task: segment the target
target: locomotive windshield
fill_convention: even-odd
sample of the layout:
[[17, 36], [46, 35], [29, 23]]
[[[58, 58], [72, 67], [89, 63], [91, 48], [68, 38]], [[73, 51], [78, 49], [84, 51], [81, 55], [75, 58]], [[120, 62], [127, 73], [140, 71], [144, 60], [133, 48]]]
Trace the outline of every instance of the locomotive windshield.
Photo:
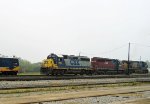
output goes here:
[[15, 67], [19, 66], [19, 64], [18, 59], [10, 58], [0, 58], [0, 67], [9, 67], [11, 69]]
[[53, 54], [51, 54], [47, 56], [47, 59], [53, 59], [55, 65], [56, 63], [57, 65], [57, 55]]

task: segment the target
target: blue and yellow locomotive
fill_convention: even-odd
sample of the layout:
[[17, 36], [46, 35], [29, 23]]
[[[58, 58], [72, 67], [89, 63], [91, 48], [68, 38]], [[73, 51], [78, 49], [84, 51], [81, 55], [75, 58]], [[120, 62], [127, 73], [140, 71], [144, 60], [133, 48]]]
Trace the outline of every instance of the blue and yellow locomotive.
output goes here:
[[17, 75], [18, 71], [20, 70], [19, 63], [18, 59], [16, 58], [12, 58], [0, 57], [0, 73], [3, 75]]
[[41, 67], [41, 74], [48, 75], [56, 75], [61, 74], [59, 75], [70, 74], [92, 74], [91, 64], [90, 62], [90, 58], [89, 58], [85, 56], [81, 56], [67, 55], [61, 55], [52, 54], [48, 55], [47, 59], [43, 60]]

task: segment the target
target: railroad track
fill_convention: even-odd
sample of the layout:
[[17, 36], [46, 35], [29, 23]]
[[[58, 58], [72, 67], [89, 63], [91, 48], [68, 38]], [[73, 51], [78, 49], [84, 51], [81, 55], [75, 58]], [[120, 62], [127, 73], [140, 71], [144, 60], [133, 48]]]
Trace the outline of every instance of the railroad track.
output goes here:
[[82, 76], [78, 75], [80, 76], [76, 75], [77, 76], [72, 75], [58, 76], [52, 76], [36, 75], [28, 75], [12, 76], [0, 76], [0, 81], [26, 81], [41, 80], [62, 80], [77, 79], [94, 79], [109, 78], [141, 78], [141, 77], [143, 78], [150, 77], [150, 74], [134, 74], [130, 75], [93, 75], [89, 76], [85, 75]]
[[0, 90], [17, 89], [21, 89], [38, 88], [48, 88], [65, 87], [80, 86], [97, 85], [102, 85], [113, 84], [130, 83], [132, 84], [137, 83], [148, 82], [148, 83], [150, 82], [150, 78], [107, 78], [103, 79], [81, 79], [65, 80], [46, 80], [30, 81], [1, 81], [0, 88]]
[[[70, 100], [74, 99], [75, 101], [75, 99], [84, 98], [93, 97], [108, 96], [118, 96], [120, 94], [130, 94], [142, 92], [150, 91], [150, 88], [146, 87], [142, 88], [140, 87], [136, 87], [138, 88], [132, 88], [127, 90], [124, 88], [122, 88], [118, 90], [119, 89], [115, 90], [117, 89], [113, 90], [113, 91], [108, 89], [107, 91], [83, 91], [75, 93], [65, 94], [64, 93], [62, 97], [62, 94], [58, 95], [55, 95], [55, 97], [51, 96], [48, 96], [52, 98], [48, 98], [48, 97], [43, 100], [44, 99], [40, 99], [40, 100], [36, 98], [35, 97], [36, 101], [25, 101], [27, 102], [21, 104], [25, 104], [47, 104], [49, 101], [49, 103], [52, 102], [58, 102], [58, 103], [62, 101]], [[124, 103], [128, 102], [128, 99], [127, 101], [123, 101], [118, 103], [117, 102], [111, 103], [114, 104], [126, 104]], [[73, 96], [70, 96], [71, 95]]]
[[118, 97], [118, 94], [131, 94], [139, 92], [150, 91], [150, 89], [149, 85], [141, 85], [139, 86], [125, 86], [127, 87], [121, 86], [120, 88], [120, 86], [115, 88], [113, 87], [106, 87], [104, 90], [102, 87], [102, 89], [80, 90], [76, 92], [77, 91], [71, 91], [68, 93], [64, 91], [65, 92], [57, 93], [54, 92], [42, 94], [33, 95], [35, 94], [28, 96], [10, 97], [8, 101], [8, 98], [4, 98], [6, 97], [0, 99], [0, 104], [44, 104], [44, 102], [60, 101], [67, 100], [83, 98], [92, 97], [96, 97], [112, 95], [116, 96], [117, 95]]

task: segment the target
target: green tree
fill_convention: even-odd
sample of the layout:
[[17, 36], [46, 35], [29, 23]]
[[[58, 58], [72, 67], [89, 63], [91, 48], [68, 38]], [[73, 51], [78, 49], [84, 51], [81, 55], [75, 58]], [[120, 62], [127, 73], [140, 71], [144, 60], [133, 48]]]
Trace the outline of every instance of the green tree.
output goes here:
[[39, 72], [40, 70], [40, 62], [36, 63], [31, 63], [30, 61], [23, 59], [19, 58], [19, 63], [21, 68], [20, 72], [24, 72], [22, 73], [29, 72]]

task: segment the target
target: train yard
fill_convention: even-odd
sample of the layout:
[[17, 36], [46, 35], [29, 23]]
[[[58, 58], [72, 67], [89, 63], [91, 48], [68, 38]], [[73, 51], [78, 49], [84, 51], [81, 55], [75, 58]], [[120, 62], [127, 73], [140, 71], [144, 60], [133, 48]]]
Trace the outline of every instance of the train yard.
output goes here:
[[109, 103], [115, 104], [119, 102], [119, 104], [127, 101], [132, 100], [142, 100], [145, 104], [149, 101], [150, 95], [150, 75], [148, 70], [148, 66], [146, 62], [138, 61], [131, 61], [130, 62], [124, 60], [120, 61], [116, 59], [101, 58], [95, 57], [91, 59], [86, 56], [62, 55], [61, 56], [53, 54], [50, 54], [42, 63], [40, 69], [40, 75], [21, 75], [17, 74], [21, 68], [19, 65], [19, 62], [17, 58], [1, 58], [0, 61], [1, 68], [0, 69], [0, 104], [92, 104], [111, 104]]
[[15, 75], [4, 76], [4, 75], [0, 76], [0, 104], [118, 104], [127, 104], [125, 103], [133, 104], [137, 104], [138, 100], [139, 100], [145, 103], [143, 104], [148, 104], [150, 95], [150, 74], [149, 73], [145, 74], [132, 74], [128, 75], [124, 74], [114, 75], [77, 75], [72, 74], [64, 75], [55, 75], [51, 76], [39, 75], [19, 75], [15, 76]]

